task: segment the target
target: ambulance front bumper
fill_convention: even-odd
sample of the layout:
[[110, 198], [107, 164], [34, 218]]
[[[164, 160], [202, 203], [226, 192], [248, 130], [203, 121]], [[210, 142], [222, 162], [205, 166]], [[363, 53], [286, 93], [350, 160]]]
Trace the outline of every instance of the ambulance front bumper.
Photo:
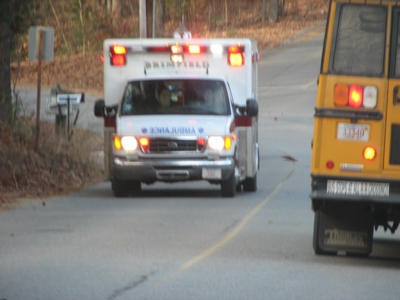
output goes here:
[[119, 180], [138, 180], [146, 182], [147, 181], [179, 181], [202, 180], [211, 180], [215, 181], [226, 180], [234, 172], [235, 166], [234, 160], [231, 156], [226, 158], [220, 158], [215, 160], [201, 159], [177, 160], [179, 159], [150, 159], [133, 161], [122, 158], [114, 158], [113, 175], [115, 177]]

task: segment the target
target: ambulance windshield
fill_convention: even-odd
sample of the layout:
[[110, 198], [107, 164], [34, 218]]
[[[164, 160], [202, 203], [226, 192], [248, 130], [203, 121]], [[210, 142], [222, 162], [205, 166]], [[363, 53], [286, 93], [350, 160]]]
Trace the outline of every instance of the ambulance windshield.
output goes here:
[[124, 92], [121, 107], [121, 115], [151, 115], [156, 114], [165, 115], [230, 115], [230, 105], [224, 81], [189, 79], [174, 79], [172, 80], [154, 80], [132, 81], [128, 82]]

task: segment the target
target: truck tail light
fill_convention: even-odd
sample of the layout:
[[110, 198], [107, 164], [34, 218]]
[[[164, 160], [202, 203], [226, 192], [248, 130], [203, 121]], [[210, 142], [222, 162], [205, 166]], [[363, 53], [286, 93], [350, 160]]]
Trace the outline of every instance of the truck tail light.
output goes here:
[[377, 104], [377, 100], [378, 92], [377, 87], [373, 86], [350, 85], [344, 84], [337, 84], [334, 89], [334, 102], [335, 106], [349, 106], [353, 108], [362, 108], [360, 107], [369, 108], [375, 108]]
[[348, 102], [349, 89], [347, 85], [343, 84], [337, 84], [334, 89], [334, 101], [335, 105], [340, 106], [347, 106]]
[[110, 48], [110, 64], [114, 66], [122, 66], [126, 65], [126, 55], [127, 51], [125, 47], [123, 46], [119, 46], [115, 45], [111, 47]]
[[376, 156], [376, 150], [372, 147], [369, 146], [364, 149], [363, 154], [364, 159], [368, 161], [372, 161]]
[[363, 104], [365, 108], [375, 108], [377, 104], [377, 88], [373, 86], [366, 86], [364, 89], [364, 99]]
[[356, 108], [358, 108], [362, 106], [363, 102], [363, 87], [361, 86], [355, 85], [351, 85], [349, 89], [349, 103], [348, 101], [349, 106]]

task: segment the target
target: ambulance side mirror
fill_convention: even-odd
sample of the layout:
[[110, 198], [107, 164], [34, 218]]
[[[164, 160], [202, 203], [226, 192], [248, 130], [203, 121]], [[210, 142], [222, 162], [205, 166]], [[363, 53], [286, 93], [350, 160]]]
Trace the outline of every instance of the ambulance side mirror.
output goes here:
[[94, 115], [97, 117], [104, 117], [105, 115], [105, 101], [103, 99], [99, 99], [95, 101], [94, 110]]
[[258, 104], [256, 100], [254, 99], [247, 99], [246, 104], [246, 112], [247, 116], [249, 116], [253, 117], [258, 115]]

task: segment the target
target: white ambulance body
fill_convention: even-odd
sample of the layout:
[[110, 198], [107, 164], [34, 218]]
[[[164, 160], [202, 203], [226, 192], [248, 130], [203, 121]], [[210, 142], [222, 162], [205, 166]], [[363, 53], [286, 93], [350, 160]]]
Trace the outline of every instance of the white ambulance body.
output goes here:
[[238, 190], [252, 191], [257, 190], [257, 171], [259, 167], [258, 133], [257, 74], [258, 51], [256, 41], [248, 39], [192, 39], [188, 40], [172, 39], [109, 39], [104, 42], [104, 100], [98, 100], [95, 105], [95, 116], [104, 117], [105, 135], [105, 168], [106, 178], [111, 180], [114, 194], [118, 197], [126, 196], [141, 189], [141, 184], [151, 184], [157, 181], [170, 182], [206, 180], [214, 184], [220, 184], [222, 196], [233, 197]]

